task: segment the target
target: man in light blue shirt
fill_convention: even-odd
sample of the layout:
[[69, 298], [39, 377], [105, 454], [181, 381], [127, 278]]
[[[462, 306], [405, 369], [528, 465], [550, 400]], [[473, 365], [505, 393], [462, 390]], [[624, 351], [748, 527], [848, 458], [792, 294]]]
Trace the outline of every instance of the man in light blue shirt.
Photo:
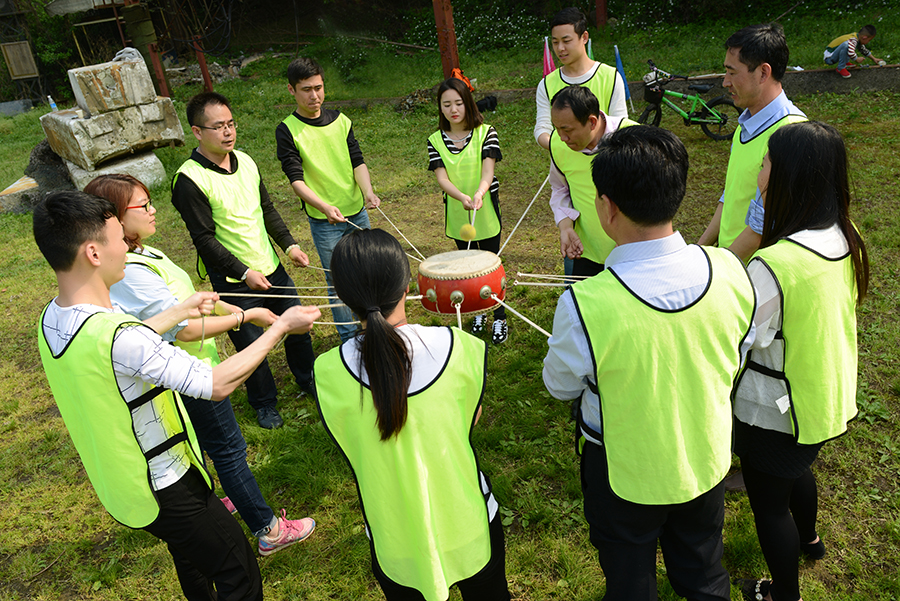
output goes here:
[[789, 52], [781, 25], [772, 23], [747, 27], [733, 34], [726, 42], [725, 75], [723, 86], [728, 89], [736, 106], [745, 109], [738, 120], [739, 126], [733, 140], [724, 190], [712, 219], [697, 243], [704, 245], [716, 244], [721, 247], [728, 247], [746, 262], [759, 246], [761, 234], [761, 218], [757, 232], [745, 225], [756, 222], [756, 217], [748, 220], [748, 212], [752, 199], [760, 197], [755, 180], [767, 148], [767, 139], [778, 127], [791, 122], [806, 120], [805, 114], [794, 106], [784, 93], [781, 82], [787, 66]]

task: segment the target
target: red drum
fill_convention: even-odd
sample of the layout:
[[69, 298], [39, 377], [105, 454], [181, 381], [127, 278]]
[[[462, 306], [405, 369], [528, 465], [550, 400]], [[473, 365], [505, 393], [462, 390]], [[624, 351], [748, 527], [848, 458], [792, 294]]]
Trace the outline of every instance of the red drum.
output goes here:
[[505, 272], [499, 257], [491, 252], [479, 250], [467, 250], [442, 253], [431, 257], [420, 263], [418, 270], [418, 285], [423, 307], [430, 312], [440, 314], [456, 314], [455, 304], [460, 304], [460, 313], [480, 313], [492, 308], [497, 304], [491, 297], [492, 293], [502, 300], [505, 296], [506, 285]]

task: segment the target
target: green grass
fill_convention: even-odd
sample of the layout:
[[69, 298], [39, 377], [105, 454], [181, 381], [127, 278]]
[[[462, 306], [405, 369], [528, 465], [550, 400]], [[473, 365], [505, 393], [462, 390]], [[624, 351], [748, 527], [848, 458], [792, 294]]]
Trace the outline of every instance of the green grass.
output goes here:
[[[55, 293], [55, 279], [31, 240], [30, 216], [0, 215], [0, 336], [4, 342], [0, 368], [0, 599], [177, 599], [181, 596], [166, 548], [149, 534], [124, 528], [109, 517], [96, 500], [49, 393], [37, 353], [35, 322], [42, 307]], [[846, 436], [825, 446], [815, 467], [820, 491], [819, 531], [829, 548], [825, 560], [801, 567], [801, 587], [806, 601], [833, 599], [900, 599], [900, 428], [897, 423], [900, 400], [898, 252], [900, 245], [897, 143], [900, 138], [900, 94], [887, 92], [862, 96], [819, 95], [792, 99], [812, 117], [834, 124], [846, 137], [851, 159], [855, 201], [852, 214], [868, 244], [872, 268], [871, 296], [859, 311], [859, 416]], [[490, 348], [485, 413], [473, 436], [483, 467], [493, 480], [507, 534], [507, 572], [515, 599], [597, 599], [603, 592], [603, 576], [587, 536], [567, 404], [551, 399], [542, 386], [540, 370], [546, 342], [541, 334], [511, 316], [511, 338], [505, 345]], [[381, 594], [369, 570], [369, 552], [352, 477], [318, 421], [314, 404], [298, 392], [279, 349], [271, 358], [286, 427], [273, 433], [259, 428], [241, 390], [231, 397], [247, 442], [249, 462], [269, 503], [293, 516], [312, 515], [320, 526], [310, 540], [260, 561], [268, 599], [381, 599]], [[443, 235], [440, 196], [434, 177], [426, 170], [425, 138], [436, 128], [436, 107], [427, 104], [404, 116], [383, 103], [348, 109], [385, 212], [426, 256], [454, 248]], [[238, 147], [253, 155], [282, 214], [304, 250], [313, 251], [308, 226], [274, 155], [274, 127], [292, 108], [280, 72], [287, 60], [283, 57], [254, 63], [252, 79], [219, 85], [216, 89], [232, 98], [239, 127]], [[498, 164], [505, 233], [510, 231], [546, 176], [547, 157], [532, 140], [534, 104], [528, 99], [500, 107], [486, 119], [498, 129], [505, 160]], [[711, 140], [666, 111], [662, 124], [682, 137], [692, 160], [687, 194], [675, 224], [690, 242], [697, 239], [709, 219], [723, 185], [729, 145]], [[325, 65], [328, 99], [397, 95], [433, 85], [439, 77], [435, 60], [384, 52], [371, 58], [372, 85], [342, 82], [337, 66]], [[543, 191], [502, 256], [510, 281], [516, 272], [561, 272], [557, 237]], [[734, 577], [760, 577], [766, 574], [746, 496], [729, 494], [726, 499], [725, 564]], [[0, 118], [0, 178], [18, 179], [31, 147], [42, 138], [35, 112], [14, 118]], [[185, 268], [194, 265], [194, 249], [165, 189], [153, 190], [160, 233], [151, 241]], [[539, 76], [539, 62], [505, 72], [499, 51], [471, 60], [481, 88], [532, 86]], [[509, 304], [549, 330], [558, 290], [512, 287]], [[170, 175], [190, 153], [188, 147], [156, 151]], [[338, 343], [334, 330], [324, 326], [314, 330], [314, 346], [319, 353]], [[451, 319], [429, 315], [411, 303], [411, 320], [427, 324], [450, 323]], [[289, 268], [299, 285], [322, 285], [318, 273]], [[660, 561], [657, 574], [662, 600], [675, 599]], [[196, 88], [177, 89], [176, 109], [183, 116], [185, 100]], [[641, 51], [672, 68], [681, 59], [663, 62], [659, 47]], [[392, 232], [391, 226], [375, 211], [373, 223]]]

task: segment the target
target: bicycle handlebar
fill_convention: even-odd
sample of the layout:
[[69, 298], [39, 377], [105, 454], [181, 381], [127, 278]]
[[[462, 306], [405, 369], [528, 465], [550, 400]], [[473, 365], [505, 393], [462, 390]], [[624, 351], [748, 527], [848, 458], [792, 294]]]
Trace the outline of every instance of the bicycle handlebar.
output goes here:
[[684, 75], [680, 75], [669, 73], [658, 68], [652, 60], [648, 58], [647, 62], [650, 67], [651, 72], [657, 73], [665, 78], [670, 79], [681, 79], [688, 80], [688, 76]]

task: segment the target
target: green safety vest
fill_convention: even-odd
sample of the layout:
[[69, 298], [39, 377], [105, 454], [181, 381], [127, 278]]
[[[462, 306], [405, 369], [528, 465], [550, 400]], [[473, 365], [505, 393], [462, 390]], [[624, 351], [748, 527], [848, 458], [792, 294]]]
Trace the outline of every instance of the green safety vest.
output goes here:
[[[429, 141], [439, 154], [444, 164], [449, 180], [463, 193], [473, 197], [481, 181], [482, 165], [482, 150], [490, 125], [482, 124], [474, 129], [469, 142], [461, 152], [454, 154], [447, 148], [440, 130], [430, 136]], [[497, 235], [502, 227], [488, 191], [486, 203], [476, 212], [474, 224], [476, 231], [476, 240], [484, 240]], [[445, 211], [445, 232], [448, 237], [459, 240], [461, 227], [470, 222], [470, 212], [463, 208], [461, 203], [444, 195]]]
[[794, 241], [784, 239], [771, 246], [758, 251], [753, 257], [760, 258], [776, 279], [782, 294], [782, 330], [778, 336], [784, 339], [783, 367], [772, 369], [755, 364], [751, 350], [747, 368], [784, 381], [790, 403], [793, 434], [798, 444], [817, 444], [839, 436], [846, 431], [848, 422], [856, 415], [857, 360], [856, 285], [853, 263], [849, 254], [839, 259], [828, 259]]
[[397, 583], [420, 591], [428, 601], [447, 600], [449, 586], [477, 573], [490, 561], [489, 517], [478, 464], [469, 438], [484, 391], [486, 351], [483, 341], [452, 327], [452, 346], [448, 362], [438, 378], [426, 388], [408, 397], [407, 421], [398, 435], [382, 442], [370, 389], [355, 378], [344, 364], [339, 346], [319, 356], [315, 363], [319, 411], [326, 428], [348, 462], [356, 478], [364, 517], [379, 564], [387, 576]]
[[[323, 200], [336, 207], [346, 216], [353, 216], [364, 208], [364, 198], [356, 181], [347, 145], [347, 137], [351, 128], [351, 120], [341, 113], [336, 120], [325, 126], [313, 126], [305, 123], [292, 114], [282, 121], [289, 130], [303, 162], [304, 181], [311, 190]], [[328, 219], [325, 214], [303, 202], [303, 208], [309, 217], [319, 219]]]
[[[602, 423], [599, 435], [607, 458], [610, 487], [617, 496], [630, 502], [648, 505], [678, 504], [689, 501], [717, 486], [728, 471], [731, 460], [731, 390], [741, 364], [740, 348], [750, 329], [756, 300], [751, 282], [739, 259], [727, 250], [705, 248], [712, 276], [705, 293], [691, 305], [678, 310], [658, 310], [634, 295], [616, 276], [614, 268], [572, 286], [576, 307], [587, 335], [593, 362]], [[597, 307], [616, 307], [613, 320]]]
[[757, 187], [757, 176], [761, 168], [762, 161], [768, 149], [768, 138], [779, 128], [788, 124], [807, 121], [807, 117], [800, 115], [787, 115], [746, 142], [741, 141], [741, 126], [739, 125], [733, 137], [732, 146], [727, 170], [718, 241], [718, 247], [728, 248], [746, 227], [745, 221], [750, 204], [754, 197]]
[[[159, 504], [150, 485], [149, 460], [177, 444], [184, 445], [187, 457], [201, 472], [208, 486], [212, 487], [209, 476], [202, 464], [200, 448], [189, 418], [177, 392], [157, 387], [127, 404], [118, 389], [112, 361], [112, 346], [115, 334], [122, 326], [141, 323], [126, 314], [99, 312], [89, 317], [59, 355], [53, 355], [43, 333], [44, 308], [38, 326], [38, 342], [41, 359], [55, 400], [91, 483], [103, 505], [113, 518], [131, 528], [142, 528], [153, 522], [159, 514]], [[131, 411], [147, 403], [160, 407], [169, 405], [168, 409], [157, 413], [169, 418], [163, 425], [171, 438], [153, 449], [143, 452], [135, 435]]]
[[[591, 171], [593, 156], [569, 148], [559, 137], [555, 128], [550, 137], [550, 149], [551, 159], [566, 178], [573, 206], [581, 214], [575, 221], [574, 228], [583, 246], [583, 257], [602, 265], [609, 254], [616, 245], [614, 241], [607, 235], [601, 226], [595, 203], [597, 192], [593, 182]], [[622, 128], [637, 125], [634, 121], [623, 119], [619, 127]]]
[[[232, 173], [221, 173], [204, 167], [192, 159], [185, 161], [177, 171], [173, 181], [173, 188], [179, 175], [183, 173], [192, 180], [208, 199], [215, 225], [215, 239], [237, 258], [248, 267], [265, 275], [273, 273], [279, 265], [279, 260], [268, 237], [260, 200], [260, 175], [255, 162], [245, 153], [234, 149], [234, 153], [238, 160], [238, 169]], [[198, 273], [205, 278], [207, 273], [202, 260], [198, 255]], [[232, 278], [227, 279], [231, 282], [237, 282]]]
[[[605, 113], [609, 112], [617, 74], [616, 69], [601, 62], [599, 67], [591, 78], [585, 82], [577, 85], [590, 89], [597, 98], [601, 108]], [[555, 95], [569, 84], [562, 79], [561, 66], [546, 76], [543, 81], [548, 99], [551, 104]]]
[[[131, 264], [144, 265], [162, 278], [170, 292], [179, 302], [183, 302], [196, 292], [191, 280], [187, 273], [172, 262], [164, 253], [150, 246], [144, 245], [144, 250], [152, 254], [148, 255], [136, 252], [128, 252], [126, 258], [126, 266]], [[220, 363], [214, 336], [203, 341], [201, 349], [201, 340], [187, 342], [175, 339], [174, 344], [213, 367]]]

